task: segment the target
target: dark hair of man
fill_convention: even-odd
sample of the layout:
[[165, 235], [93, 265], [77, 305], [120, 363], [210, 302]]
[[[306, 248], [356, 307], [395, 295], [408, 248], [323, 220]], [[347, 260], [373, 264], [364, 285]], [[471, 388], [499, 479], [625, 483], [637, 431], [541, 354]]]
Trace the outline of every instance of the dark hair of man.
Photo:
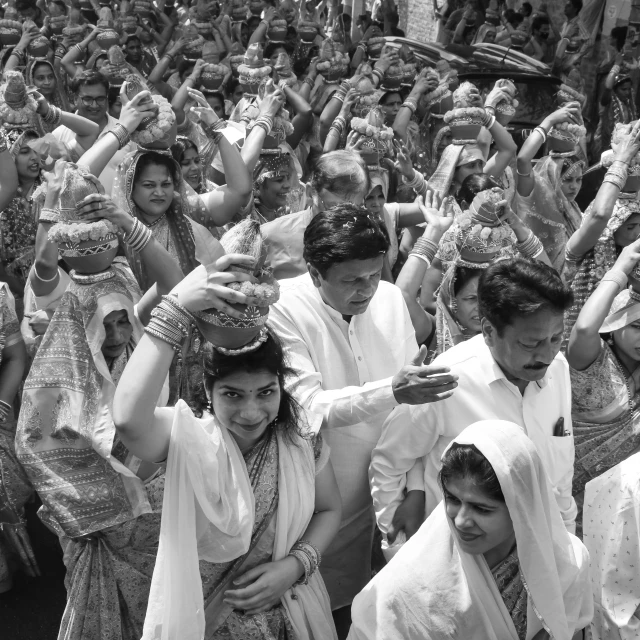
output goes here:
[[493, 468], [489, 462], [479, 450], [473, 445], [462, 445], [454, 443], [443, 456], [441, 470], [439, 474], [439, 483], [442, 489], [446, 492], [447, 481], [456, 478], [470, 478], [480, 491], [493, 500], [504, 503], [505, 501], [501, 486]]
[[523, 2], [522, 7], [522, 8], [525, 12], [527, 17], [531, 15], [533, 10], [533, 9], [532, 5], [528, 2]]
[[386, 253], [390, 243], [386, 228], [381, 221], [369, 213], [365, 208], [346, 203], [337, 205], [326, 211], [316, 214], [306, 229], [304, 235], [304, 250], [303, 254], [305, 261], [318, 270], [322, 277], [326, 277], [328, 270], [336, 264], [354, 260], [365, 260], [378, 257]]
[[517, 257], [497, 261], [484, 270], [479, 281], [478, 292], [479, 315], [490, 322], [501, 336], [506, 326], [511, 325], [517, 317], [524, 317], [542, 310], [547, 310], [557, 313], [564, 313], [573, 304], [573, 295], [570, 289], [565, 286], [556, 270], [540, 261]]
[[625, 43], [628, 31], [628, 26], [619, 26], [612, 28], [610, 36], [616, 39], [616, 50], [620, 52], [623, 48]]
[[580, 13], [583, 7], [583, 1], [581, 0], [569, 0], [576, 11], [576, 13]]
[[320, 155], [314, 164], [311, 177], [311, 185], [314, 192], [319, 195], [323, 189], [342, 197], [347, 200], [362, 194], [366, 194], [370, 189], [370, 181], [366, 166], [360, 154], [345, 150], [338, 150]]
[[540, 30], [542, 26], [550, 24], [549, 19], [544, 16], [537, 16], [532, 23], [532, 32], [536, 33], [535, 32]]
[[79, 73], [73, 78], [71, 85], [72, 90], [76, 95], [81, 87], [85, 86], [102, 85], [108, 93], [109, 89], [109, 83], [106, 77], [96, 70], [86, 70]]

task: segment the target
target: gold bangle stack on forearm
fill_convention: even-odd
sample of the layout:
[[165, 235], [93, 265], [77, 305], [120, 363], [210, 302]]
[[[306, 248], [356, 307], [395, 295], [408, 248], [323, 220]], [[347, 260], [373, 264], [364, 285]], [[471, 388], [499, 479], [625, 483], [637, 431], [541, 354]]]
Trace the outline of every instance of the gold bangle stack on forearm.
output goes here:
[[302, 539], [293, 545], [289, 555], [298, 559], [304, 567], [304, 576], [298, 580], [295, 584], [307, 585], [310, 577], [316, 572], [320, 565], [322, 558], [320, 553], [316, 546], [309, 542]]
[[526, 239], [521, 242], [516, 243], [516, 249], [524, 256], [534, 259], [541, 255], [544, 250], [544, 248], [538, 237], [530, 230], [529, 234]]
[[614, 161], [605, 175], [603, 182], [607, 182], [612, 184], [621, 190], [624, 186], [627, 180], [628, 172], [628, 167], [626, 163], [622, 161]]
[[431, 264], [437, 253], [438, 249], [438, 244], [431, 240], [423, 237], [417, 239], [415, 244], [412, 250], [409, 254], [409, 256], [415, 256], [429, 265]]
[[188, 336], [191, 328], [195, 321], [193, 316], [188, 310], [178, 303], [176, 299], [172, 296], [163, 296], [162, 302], [151, 312], [151, 320], [145, 329], [147, 333], [170, 345], [176, 352], [180, 351], [184, 342]]
[[127, 244], [130, 249], [138, 253], [142, 251], [152, 239], [152, 231], [136, 218], [134, 221], [131, 232], [123, 237], [123, 241]]

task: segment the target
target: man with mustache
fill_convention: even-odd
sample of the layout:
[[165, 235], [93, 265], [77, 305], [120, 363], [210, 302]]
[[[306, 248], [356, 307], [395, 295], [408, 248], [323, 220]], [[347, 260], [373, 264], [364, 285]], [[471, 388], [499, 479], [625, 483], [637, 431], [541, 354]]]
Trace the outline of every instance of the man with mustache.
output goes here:
[[[408, 509], [418, 514], [424, 508], [427, 517], [443, 497], [437, 482], [441, 457], [448, 444], [469, 425], [480, 420], [492, 419], [507, 420], [519, 425], [536, 445], [550, 480], [567, 529], [571, 532], [575, 530], [576, 505], [571, 493], [574, 457], [571, 415], [571, 395], [568, 364], [560, 351], [563, 336], [564, 312], [572, 305], [572, 294], [555, 270], [541, 262], [520, 258], [495, 261], [482, 274], [478, 288], [479, 311], [482, 333], [453, 347], [435, 359], [432, 365], [448, 367], [458, 378], [458, 385], [452, 396], [437, 403], [397, 407], [386, 420], [380, 440], [373, 452], [369, 475], [378, 525], [390, 545], [394, 542], [400, 527], [393, 521], [397, 509], [401, 504], [404, 520]], [[409, 491], [405, 496], [406, 474], [420, 459], [424, 464], [424, 491]], [[406, 538], [416, 531], [405, 531]]]

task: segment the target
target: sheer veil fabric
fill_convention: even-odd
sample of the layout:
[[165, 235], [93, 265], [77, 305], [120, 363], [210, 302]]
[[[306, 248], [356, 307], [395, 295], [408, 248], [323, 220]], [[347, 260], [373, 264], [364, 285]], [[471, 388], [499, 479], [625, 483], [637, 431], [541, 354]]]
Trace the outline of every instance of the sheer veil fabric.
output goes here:
[[[458, 547], [455, 534], [442, 501], [417, 533], [409, 540], [393, 559], [354, 600], [352, 611], [353, 624], [348, 640], [422, 640], [517, 640], [518, 636], [484, 556], [467, 554]], [[498, 478], [514, 525], [520, 568], [529, 597], [527, 615], [527, 640], [544, 628], [554, 640], [571, 640], [575, 631], [586, 626], [592, 618], [593, 606], [588, 573], [588, 554], [583, 544], [566, 530], [540, 459], [531, 440], [514, 424], [503, 421], [482, 421], [468, 427], [452, 442], [475, 445], [491, 464]]]
[[[160, 409], [160, 419], [172, 422], [171, 439], [167, 463], [160, 542], [153, 578], [142, 640], [202, 640], [206, 634], [205, 610], [198, 560], [225, 562], [243, 555], [249, 549], [254, 521], [254, 498], [250, 481], [241, 452], [230, 434], [212, 417], [197, 419], [181, 399], [174, 409]], [[286, 443], [278, 433], [279, 466], [277, 519], [273, 555], [273, 561], [283, 559], [306, 529], [313, 514], [315, 489], [315, 465], [312, 448], [300, 438], [295, 444]], [[295, 586], [295, 600], [290, 589], [281, 599], [298, 640], [335, 640], [328, 593], [317, 571], [309, 580], [309, 584]]]

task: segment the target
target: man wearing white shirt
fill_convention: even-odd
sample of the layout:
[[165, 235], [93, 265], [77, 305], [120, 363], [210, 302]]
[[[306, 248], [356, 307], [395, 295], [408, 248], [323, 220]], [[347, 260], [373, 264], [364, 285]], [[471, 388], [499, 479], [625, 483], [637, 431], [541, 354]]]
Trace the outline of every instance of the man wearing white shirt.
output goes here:
[[[100, 128], [97, 140], [105, 135], [119, 122], [108, 113], [108, 94], [109, 84], [106, 78], [97, 71], [89, 70], [79, 73], [73, 80], [72, 86], [75, 94], [75, 100], [78, 114], [98, 124]], [[135, 143], [129, 142], [126, 146], [116, 152], [98, 178], [104, 187], [107, 194], [111, 193], [116, 170], [127, 154], [136, 149]], [[79, 156], [83, 155], [86, 150], [78, 141], [75, 133], [62, 124], [53, 131], [53, 135]]]
[[496, 262], [483, 272], [478, 289], [482, 334], [455, 346], [436, 358], [433, 364], [448, 367], [458, 376], [458, 387], [452, 396], [436, 404], [398, 407], [387, 419], [379, 442], [372, 455], [370, 471], [371, 490], [379, 528], [386, 535], [396, 509], [403, 500], [403, 489], [407, 472], [421, 459], [424, 465], [425, 512], [427, 517], [442, 498], [437, 479], [442, 454], [449, 443], [469, 425], [479, 420], [500, 419], [520, 425], [537, 447], [551, 483], [567, 529], [575, 531], [576, 504], [571, 494], [574, 456], [571, 414], [571, 396], [568, 364], [560, 351], [563, 333], [563, 313], [572, 303], [572, 293], [564, 286], [557, 272], [543, 263], [515, 258]]
[[[323, 557], [321, 569], [331, 599], [340, 638], [347, 635], [351, 602], [372, 576], [370, 565], [374, 519], [367, 474], [371, 452], [378, 440], [385, 417], [400, 403], [434, 402], [451, 394], [456, 379], [444, 369], [421, 365], [416, 358], [418, 348], [412, 323], [400, 289], [380, 280], [384, 257], [390, 243], [384, 226], [364, 209], [350, 204], [342, 204], [315, 215], [304, 232], [304, 255], [309, 273], [281, 282], [281, 299], [271, 310], [270, 321], [283, 342], [293, 373], [289, 383], [292, 394], [306, 409], [323, 415], [323, 436], [331, 448], [331, 457], [343, 503], [342, 528]], [[422, 488], [422, 468], [413, 482], [418, 489]]]

